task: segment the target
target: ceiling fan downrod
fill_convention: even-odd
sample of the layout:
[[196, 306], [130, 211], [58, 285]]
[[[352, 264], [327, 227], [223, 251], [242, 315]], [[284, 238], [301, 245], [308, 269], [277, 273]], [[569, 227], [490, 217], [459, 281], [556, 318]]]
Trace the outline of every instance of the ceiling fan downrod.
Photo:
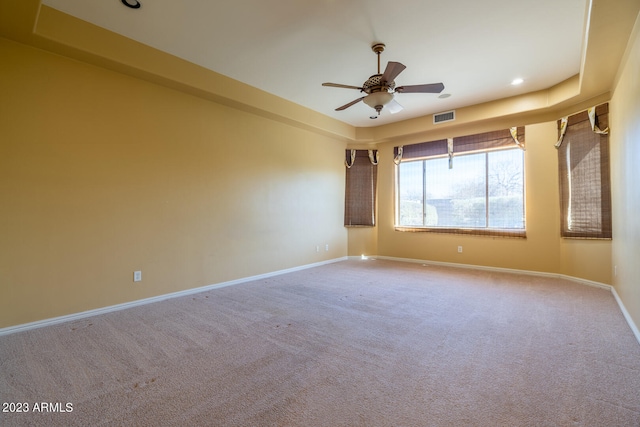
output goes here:
[[381, 69], [380, 65], [380, 60], [381, 54], [384, 50], [386, 46], [382, 43], [377, 43], [372, 46], [372, 49], [375, 54], [376, 52], [377, 58], [377, 74], [381, 74], [380, 69]]

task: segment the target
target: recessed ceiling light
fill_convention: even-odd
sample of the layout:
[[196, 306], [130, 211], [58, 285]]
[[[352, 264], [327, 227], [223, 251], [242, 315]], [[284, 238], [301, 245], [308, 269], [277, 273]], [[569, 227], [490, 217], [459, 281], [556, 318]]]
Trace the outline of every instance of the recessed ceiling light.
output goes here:
[[126, 6], [130, 8], [137, 9], [141, 7], [141, 5], [139, 1], [137, 0], [121, 0], [122, 3]]
[[511, 85], [519, 85], [523, 83], [525, 81], [521, 78], [518, 78], [514, 79], [511, 83]]
[[451, 94], [445, 93], [440, 95], [437, 97], [441, 99], [447, 98], [451, 96]]

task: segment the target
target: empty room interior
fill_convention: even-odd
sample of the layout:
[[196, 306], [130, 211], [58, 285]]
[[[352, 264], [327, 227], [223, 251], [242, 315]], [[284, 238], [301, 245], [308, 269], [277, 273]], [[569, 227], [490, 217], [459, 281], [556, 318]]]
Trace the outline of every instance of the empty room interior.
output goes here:
[[378, 0], [238, 2], [214, 5], [161, 1], [1, 0], [0, 11], [0, 396], [8, 425], [640, 425], [640, 19], [639, 0], [555, 0], [442, 2], [403, 0], [387, 4]]

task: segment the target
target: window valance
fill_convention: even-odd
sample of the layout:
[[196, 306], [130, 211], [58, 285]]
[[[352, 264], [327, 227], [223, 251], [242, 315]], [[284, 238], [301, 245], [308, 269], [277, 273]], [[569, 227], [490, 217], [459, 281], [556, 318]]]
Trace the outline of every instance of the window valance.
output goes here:
[[510, 128], [470, 135], [413, 144], [394, 147], [394, 161], [397, 165], [403, 160], [409, 160], [447, 155], [451, 158], [458, 153], [467, 153], [471, 152], [512, 147], [515, 145], [524, 149], [525, 136], [525, 130], [524, 126]]
[[559, 139], [555, 145], [557, 149], [561, 146], [568, 128], [571, 127], [575, 129], [579, 127], [585, 127], [581, 124], [588, 121], [591, 129], [595, 134], [606, 135], [609, 133], [608, 120], [608, 103], [597, 106], [591, 107], [584, 111], [568, 116], [564, 117], [558, 121]]

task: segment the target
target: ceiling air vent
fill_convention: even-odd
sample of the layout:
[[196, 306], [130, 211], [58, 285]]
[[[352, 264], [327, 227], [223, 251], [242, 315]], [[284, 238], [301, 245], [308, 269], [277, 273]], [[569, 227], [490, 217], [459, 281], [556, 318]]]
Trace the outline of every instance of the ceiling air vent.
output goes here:
[[440, 113], [438, 113], [433, 115], [433, 123], [435, 124], [452, 121], [455, 120], [455, 110], [454, 110], [446, 112]]

